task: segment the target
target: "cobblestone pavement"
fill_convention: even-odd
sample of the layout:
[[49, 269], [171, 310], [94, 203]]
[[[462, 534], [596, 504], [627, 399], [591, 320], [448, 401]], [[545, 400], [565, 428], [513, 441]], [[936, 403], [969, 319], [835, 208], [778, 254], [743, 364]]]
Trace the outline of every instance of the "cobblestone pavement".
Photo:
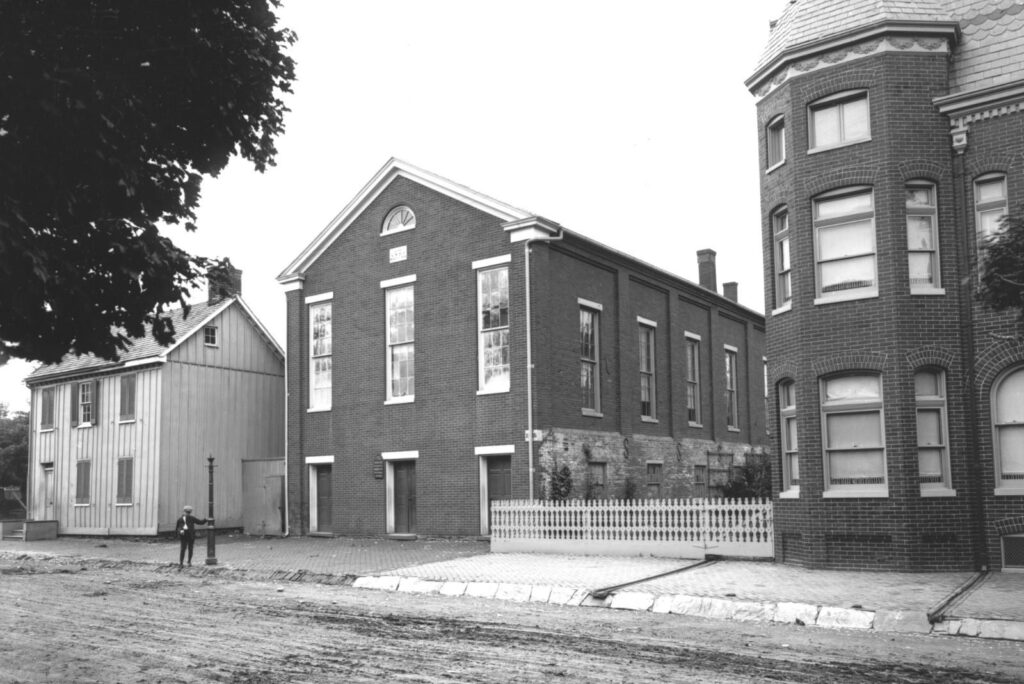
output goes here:
[[[282, 582], [304, 577], [310, 582], [329, 577], [365, 588], [472, 596], [690, 614], [709, 618], [791, 622], [828, 627], [950, 634], [1024, 640], [1024, 574], [850, 572], [815, 570], [768, 562], [724, 560], [711, 563], [651, 557], [602, 557], [520, 553], [492, 554], [486, 541], [442, 539], [397, 540], [382, 538], [258, 538], [224, 534], [216, 538], [216, 568], [244, 571]], [[178, 545], [173, 539], [65, 538], [27, 542], [0, 540], [0, 560], [15, 560], [24, 556], [52, 556], [151, 563], [168, 570], [177, 563]], [[205, 566], [207, 551], [205, 539], [196, 540], [193, 572]], [[606, 596], [597, 590], [626, 584]], [[929, 622], [929, 613], [942, 613], [936, 625]]]

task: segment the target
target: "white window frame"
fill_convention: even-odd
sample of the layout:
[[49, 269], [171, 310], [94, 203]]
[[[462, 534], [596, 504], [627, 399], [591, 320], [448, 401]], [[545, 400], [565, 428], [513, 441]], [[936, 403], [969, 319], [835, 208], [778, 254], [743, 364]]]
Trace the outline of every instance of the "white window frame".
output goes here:
[[203, 338], [204, 346], [211, 347], [219, 347], [219, 331], [217, 326], [211, 325], [206, 325], [203, 330]]
[[[580, 361], [580, 397], [582, 405], [581, 410], [583, 415], [595, 417], [602, 417], [601, 391], [601, 367], [600, 362], [601, 354], [600, 337], [602, 304], [578, 298], [579, 310]], [[592, 342], [589, 346], [589, 350], [584, 340], [583, 329], [585, 314], [590, 316]], [[592, 401], [587, 395], [584, 381], [588, 371], [592, 386]]]
[[489, 496], [488, 481], [488, 459], [497, 456], [504, 456], [515, 457], [515, 444], [502, 445], [479, 446], [474, 448], [474, 454], [478, 460], [479, 501], [480, 511], [480, 536], [487, 536], [491, 534], [488, 517]]
[[774, 294], [774, 309], [771, 314], [776, 315], [790, 310], [792, 305], [792, 277], [791, 238], [788, 207], [781, 207], [771, 214], [771, 221], [773, 240]]
[[[389, 211], [381, 225], [381, 235], [388, 235], [413, 230], [416, 226], [416, 216], [410, 207], [403, 205], [399, 205]], [[402, 215], [403, 220], [399, 227], [395, 228], [388, 228], [392, 221]]]
[[[1024, 366], [1019, 365], [1009, 369], [1000, 375], [992, 385], [991, 394], [991, 411], [993, 450], [995, 465], [995, 495], [1024, 496], [1024, 473], [1013, 472], [1009, 478], [1004, 475], [1003, 460], [1002, 434], [1011, 430], [1015, 432], [1024, 432], [1024, 415], [1010, 416], [1008, 420], [1003, 418], [1002, 407], [1000, 400], [1000, 393], [1006, 383], [1012, 378], [1024, 384]], [[1020, 402], [1007, 402], [1015, 405]], [[1024, 410], [1017, 406], [1019, 412]]]
[[782, 456], [782, 468], [783, 472], [781, 498], [798, 498], [800, 490], [799, 467], [798, 422], [796, 407], [796, 383], [792, 380], [788, 379], [778, 383], [780, 449]]
[[[813, 153], [821, 151], [830, 150], [871, 140], [871, 112], [870, 101], [867, 90], [853, 90], [839, 93], [817, 100], [809, 104], [807, 110], [808, 142], [808, 152]], [[839, 140], [828, 144], [819, 144], [817, 140], [818, 136], [815, 126], [815, 113], [835, 110], [838, 117]], [[858, 136], [848, 128], [846, 117], [846, 109], [848, 105], [863, 100], [866, 113], [866, 132]]]
[[[321, 527], [321, 522], [318, 518], [318, 510], [317, 503], [318, 495], [317, 480], [318, 470], [317, 466], [322, 465], [332, 465], [332, 478], [333, 476], [333, 465], [336, 458], [332, 455], [324, 455], [320, 456], [309, 456], [305, 458], [305, 463], [307, 471], [308, 501], [309, 529], [311, 533], [322, 532]], [[328, 524], [332, 521], [323, 521]]]
[[[308, 365], [309, 391], [307, 412], [329, 411], [332, 407], [333, 383], [333, 303], [332, 298], [320, 295], [306, 299], [308, 311], [309, 352]], [[315, 330], [317, 311], [325, 310], [329, 313], [326, 328], [326, 342], [318, 351]], [[327, 363], [326, 383], [321, 375], [319, 383], [316, 368], [318, 361]]]
[[[386, 394], [385, 404], [392, 404], [411, 403], [415, 401], [415, 297], [414, 285], [417, 276], [413, 275], [380, 282], [385, 294], [385, 335], [386, 357]], [[409, 291], [412, 303], [410, 314], [413, 319], [411, 323], [411, 339], [397, 341], [392, 338], [392, 328], [391, 323], [393, 299], [405, 290]], [[395, 393], [395, 385], [396, 381], [394, 359], [396, 350], [400, 347], [408, 347], [410, 356], [408, 365], [410, 374], [407, 380], [410, 390], [404, 393]]]
[[[511, 308], [510, 255], [474, 262], [476, 273], [477, 306], [476, 310], [478, 349], [478, 395], [506, 393], [511, 389]], [[484, 293], [483, 288], [487, 278], [504, 271], [507, 316], [504, 325], [499, 324], [485, 327], [485, 318], [483, 312]], [[496, 366], [492, 364], [488, 365], [488, 351], [487, 340], [497, 335], [499, 340], [503, 333], [505, 337], [505, 345], [498, 345], [503, 347], [508, 357], [508, 363], [496, 367], [504, 370], [503, 378], [492, 379], [489, 385], [487, 381], [488, 369]]]
[[[816, 296], [815, 305], [874, 297], [878, 297], [878, 267], [874, 193], [872, 188], [867, 186], [856, 186], [823, 194], [813, 199]], [[837, 289], [827, 292], [823, 292], [822, 281], [823, 265], [839, 262], [867, 258], [871, 258], [873, 274], [871, 284], [847, 288]], [[826, 259], [821, 258], [824, 232], [833, 229], [866, 221], [870, 222], [870, 245], [860, 251]], [[832, 217], [818, 219], [821, 206], [829, 202], [862, 195], [870, 198], [870, 211], [859, 211]]]
[[778, 115], [769, 121], [766, 127], [766, 174], [784, 164], [786, 160], [786, 149], [785, 120], [783, 115]]
[[[989, 173], [978, 177], [974, 181], [973, 185], [975, 208], [976, 245], [978, 264], [982, 263], [984, 259], [984, 241], [990, 236], [996, 234], [1000, 220], [1008, 213], [1008, 193], [1007, 176], [1003, 173]], [[1001, 192], [1000, 198], [982, 201], [981, 197], [982, 193], [981, 187], [999, 184]], [[984, 218], [990, 215], [995, 216], [996, 229], [989, 231], [983, 231]]]
[[95, 417], [94, 405], [95, 399], [94, 392], [98, 387], [98, 383], [88, 382], [81, 382], [77, 384], [76, 390], [78, 393], [78, 427], [89, 427], [93, 425]]
[[726, 412], [726, 420], [727, 430], [731, 432], [740, 432], [739, 400], [738, 363], [738, 348], [731, 345], [724, 345], [724, 369]]
[[[651, 499], [661, 499], [663, 496], [662, 488], [665, 483], [664, 478], [664, 460], [648, 460], [645, 464], [645, 474], [646, 498]], [[652, 479], [652, 474], [656, 474], [658, 476]], [[654, 491], [654, 496], [651, 495]]]
[[[944, 294], [941, 284], [939, 239], [938, 224], [938, 208], [937, 188], [936, 184], [926, 180], [912, 180], [906, 183], [907, 246], [908, 252], [908, 274], [910, 274], [910, 263], [915, 255], [927, 254], [932, 275], [932, 281], [928, 283], [914, 283], [911, 274], [910, 288], [911, 294], [917, 295], [926, 294]], [[911, 245], [911, 229], [910, 225], [913, 217], [927, 218], [931, 228], [931, 248], [916, 246]], [[930, 197], [930, 204], [926, 205], [910, 203], [910, 193], [912, 189], [926, 189]]]
[[[917, 424], [920, 425], [920, 417], [923, 412], [938, 413], [939, 444], [929, 443], [923, 445], [920, 430], [916, 430], [919, 462], [920, 493], [921, 497], [934, 496], [952, 496], [956, 493], [951, 484], [947, 411], [946, 375], [943, 369], [932, 367], [925, 367], [915, 370], [915, 411], [918, 418]], [[940, 472], [938, 481], [924, 481], [924, 476], [920, 474], [921, 450], [939, 451]], [[934, 395], [922, 395], [917, 392], [917, 376], [926, 374], [934, 377], [938, 393]]]
[[689, 427], [702, 427], [701, 377], [701, 345], [702, 339], [700, 335], [684, 331], [684, 340], [687, 366], [686, 371], [686, 385], [687, 389], [686, 400], [687, 419]]
[[[657, 373], [656, 340], [657, 322], [637, 315], [638, 331], [638, 355], [640, 388], [640, 418], [642, 422], [657, 423]], [[645, 380], [646, 382], [649, 408], [645, 414], [644, 403]]]
[[[887, 453], [886, 449], [883, 378], [878, 372], [853, 371], [824, 377], [820, 381], [822, 449], [824, 481], [823, 498], [883, 498], [888, 497]], [[862, 450], [880, 451], [882, 458], [882, 483], [832, 483], [830, 471], [830, 451], [851, 451], [862, 447], [829, 449], [828, 417], [835, 415], [852, 414], [863, 414], [868, 413], [877, 414], [879, 433], [879, 444], [868, 447]], [[832, 402], [827, 400], [827, 382], [845, 377], [872, 377], [877, 379], [878, 397]]]

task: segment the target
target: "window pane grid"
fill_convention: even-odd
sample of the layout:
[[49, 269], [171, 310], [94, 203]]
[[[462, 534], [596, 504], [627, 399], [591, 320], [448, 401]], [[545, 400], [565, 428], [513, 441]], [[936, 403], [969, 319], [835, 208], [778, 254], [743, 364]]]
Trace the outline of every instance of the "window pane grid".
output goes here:
[[738, 428], [738, 402], [737, 389], [736, 366], [737, 360], [736, 353], [730, 350], [726, 350], [725, 355], [725, 384], [726, 418], [727, 426], [731, 428]]
[[598, 362], [599, 356], [598, 345], [599, 313], [593, 310], [581, 308], [579, 321], [580, 329], [580, 381], [581, 403], [582, 407], [596, 411], [600, 409], [599, 378]]
[[655, 418], [655, 387], [654, 364], [655, 345], [654, 329], [643, 325], [639, 329], [640, 392], [641, 417]]
[[510, 388], [509, 310], [508, 267], [503, 267], [478, 272], [478, 292], [480, 347], [480, 387], [483, 392], [506, 391]]
[[689, 423], [699, 424], [701, 420], [699, 378], [699, 350], [700, 346], [698, 341], [693, 339], [686, 339], [687, 359], [687, 418]]
[[319, 409], [331, 408], [332, 399], [332, 306], [330, 302], [310, 306], [310, 327], [311, 359], [310, 408]]
[[411, 397], [415, 396], [415, 381], [414, 348], [415, 328], [414, 289], [411, 285], [387, 290], [386, 295], [388, 338], [388, 398]]
[[845, 375], [827, 379], [822, 382], [822, 425], [827, 482], [829, 486], [854, 488], [861, 487], [877, 488], [886, 485], [886, 460], [880, 375]]

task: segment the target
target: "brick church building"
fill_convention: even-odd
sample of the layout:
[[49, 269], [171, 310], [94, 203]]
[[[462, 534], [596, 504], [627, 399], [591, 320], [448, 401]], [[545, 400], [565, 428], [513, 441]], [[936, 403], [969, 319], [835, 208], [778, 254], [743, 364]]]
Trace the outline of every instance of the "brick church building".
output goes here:
[[757, 100], [761, 170], [762, 239], [765, 271], [770, 424], [775, 438], [776, 559], [816, 567], [909, 570], [1024, 569], [1024, 332], [1012, 314], [997, 314], [976, 300], [981, 239], [997, 230], [1003, 214], [1019, 211], [1024, 197], [1024, 3], [996, 0], [792, 0], [772, 28], [761, 58], [746, 84]]
[[572, 498], [666, 498], [709, 494], [765, 442], [764, 316], [737, 303], [735, 282], [718, 294], [713, 250], [699, 250], [700, 285], [669, 274], [535, 215], [398, 160], [390, 160], [279, 277], [287, 295], [287, 482], [290, 531], [295, 534], [488, 535], [490, 501], [497, 498], [546, 498], [551, 494], [553, 473], [568, 472]]

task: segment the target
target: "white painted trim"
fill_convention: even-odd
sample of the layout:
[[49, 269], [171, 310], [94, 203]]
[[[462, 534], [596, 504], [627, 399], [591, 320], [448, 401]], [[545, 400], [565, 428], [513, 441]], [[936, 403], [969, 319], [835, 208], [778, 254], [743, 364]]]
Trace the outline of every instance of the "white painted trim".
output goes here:
[[657, 328], [658, 324], [657, 322], [638, 315], [637, 316], [637, 322], [648, 327]]
[[489, 535], [490, 531], [488, 523], [488, 498], [487, 467], [487, 458], [481, 455], [478, 459], [478, 473], [479, 491], [480, 533], [482, 536]]
[[779, 308], [774, 309], [770, 312], [772, 316], [775, 316], [791, 311], [792, 307], [792, 302], [791, 300]]
[[511, 254], [507, 254], [490, 258], [473, 261], [471, 268], [474, 270], [482, 269], [498, 265], [511, 263]]
[[737, 354], [739, 350], [738, 347], [728, 344], [723, 344], [723, 348], [726, 350], [731, 351]]
[[285, 293], [297, 290], [301, 291], [304, 287], [304, 278], [296, 276], [288, 280], [280, 281]]
[[888, 487], [876, 489], [837, 489], [825, 490], [822, 494], [822, 498], [889, 498]]
[[399, 460], [414, 460], [419, 458], [419, 450], [411, 450], [408, 451], [381, 452], [381, 458], [386, 461]]
[[698, 341], [698, 342], [702, 340], [701, 335], [687, 331], [684, 331], [684, 337]]
[[380, 281], [380, 289], [386, 289], [416, 282], [417, 278], [416, 274], [403, 276]]
[[796, 499], [800, 498], [800, 490], [799, 486], [795, 486], [783, 491], [779, 493], [779, 499]]
[[956, 497], [957, 493], [955, 489], [951, 489], [944, 487], [938, 488], [920, 488], [920, 498], [941, 497]]
[[332, 300], [333, 298], [333, 291], [329, 291], [320, 294], [308, 296], [304, 298], [304, 303], [308, 305], [322, 302]]
[[279, 282], [287, 282], [299, 276], [324, 253], [327, 249], [396, 178], [403, 177], [505, 221], [520, 220], [532, 215], [527, 212], [477, 192], [467, 187], [392, 157], [385, 164], [343, 209], [278, 277]]
[[388, 405], [407, 404], [415, 402], [415, 395], [408, 395], [404, 396], [388, 399], [383, 402], [384, 405]]
[[237, 302], [255, 325], [260, 333], [269, 341], [280, 356], [282, 360], [285, 358], [285, 353], [283, 348], [270, 332], [256, 316], [255, 314], [243, 299], [239, 295]]
[[165, 359], [186, 341], [202, 330], [214, 319], [229, 308], [235, 302], [239, 301], [238, 296], [224, 300], [222, 305], [216, 307], [201, 321], [191, 330], [189, 334], [179, 338], [176, 342], [162, 351], [158, 356]]
[[156, 363], [166, 363], [167, 359], [163, 357], [149, 357], [145, 358], [126, 361], [121, 368], [128, 368]]
[[946, 294], [945, 288], [925, 287], [919, 287], [911, 286], [911, 296], [941, 296]]
[[305, 462], [307, 465], [318, 464], [333, 464], [335, 460], [335, 455], [323, 455], [321, 456], [308, 456], [305, 458]]
[[503, 445], [479, 446], [474, 448], [474, 454], [478, 456], [499, 455], [514, 455], [515, 451], [515, 444], [507, 444]]
[[577, 299], [579, 305], [583, 307], [588, 308], [599, 311], [603, 311], [603, 305], [599, 303], [595, 302], [582, 298]]
[[866, 288], [863, 290], [851, 291], [850, 294], [844, 295], [819, 296], [814, 299], [814, 305], [824, 305], [848, 301], [852, 301], [879, 297], [879, 292], [877, 286], [872, 288]]
[[394, 469], [393, 463], [385, 460], [385, 534], [394, 534], [395, 530], [395, 514]]
[[332, 410], [332, 406], [328, 406], [324, 407], [311, 407], [306, 409], [306, 413], [314, 413], [329, 412]]

